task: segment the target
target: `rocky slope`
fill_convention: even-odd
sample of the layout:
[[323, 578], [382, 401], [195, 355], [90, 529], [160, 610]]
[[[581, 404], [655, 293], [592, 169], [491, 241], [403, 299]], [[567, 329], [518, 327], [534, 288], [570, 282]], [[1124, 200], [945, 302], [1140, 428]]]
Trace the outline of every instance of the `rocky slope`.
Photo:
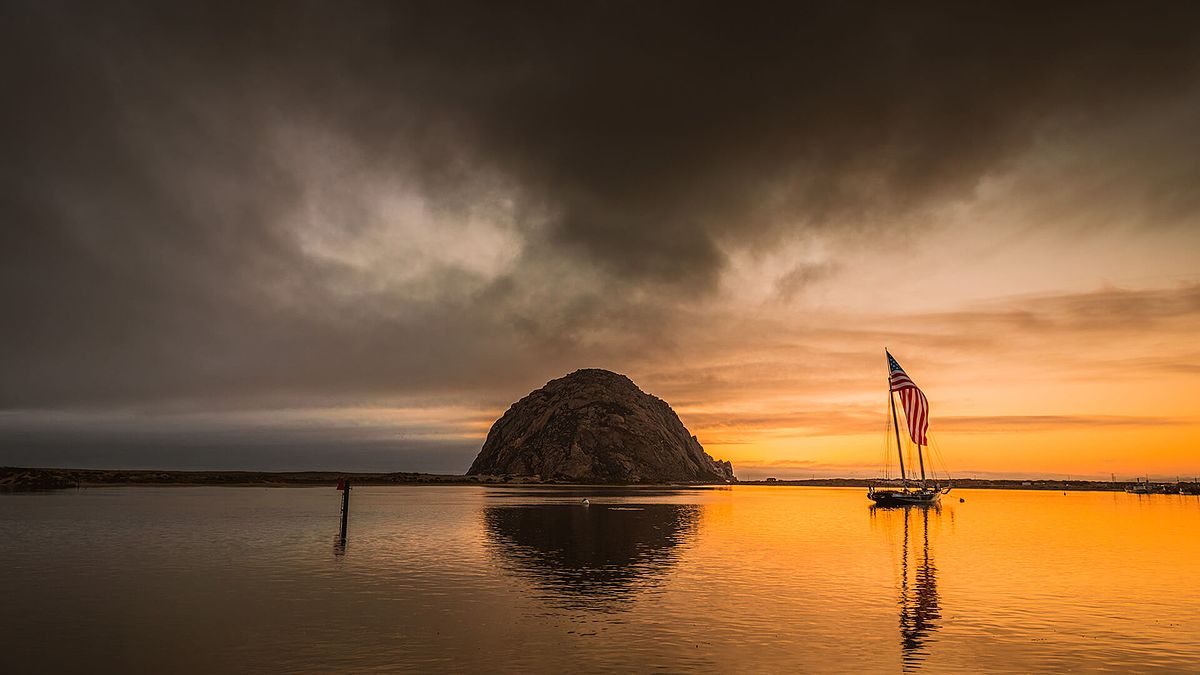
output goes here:
[[628, 377], [605, 370], [587, 368], [552, 381], [518, 401], [492, 426], [487, 438], [467, 475], [510, 476], [538, 476], [541, 480], [602, 483], [722, 482], [735, 480], [731, 464], [712, 459], [665, 402], [640, 390]]

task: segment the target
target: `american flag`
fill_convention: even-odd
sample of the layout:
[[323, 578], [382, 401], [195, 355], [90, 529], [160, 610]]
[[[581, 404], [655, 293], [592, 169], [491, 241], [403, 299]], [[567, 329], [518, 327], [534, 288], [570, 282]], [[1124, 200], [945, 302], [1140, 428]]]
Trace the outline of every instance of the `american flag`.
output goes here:
[[928, 415], [929, 409], [926, 397], [905, 372], [890, 353], [885, 352], [888, 360], [890, 375], [890, 391], [899, 393], [908, 425], [909, 434], [915, 444], [922, 445], [927, 445]]

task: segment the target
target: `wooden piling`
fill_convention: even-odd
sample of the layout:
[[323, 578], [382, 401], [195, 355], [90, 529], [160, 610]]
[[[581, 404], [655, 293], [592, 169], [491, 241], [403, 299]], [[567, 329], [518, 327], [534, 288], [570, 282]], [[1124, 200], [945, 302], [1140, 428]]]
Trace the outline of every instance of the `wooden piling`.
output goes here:
[[341, 519], [339, 541], [341, 545], [345, 545], [347, 537], [348, 514], [349, 508], [349, 499], [351, 487], [349, 480], [340, 480], [337, 488], [343, 492], [342, 498]]

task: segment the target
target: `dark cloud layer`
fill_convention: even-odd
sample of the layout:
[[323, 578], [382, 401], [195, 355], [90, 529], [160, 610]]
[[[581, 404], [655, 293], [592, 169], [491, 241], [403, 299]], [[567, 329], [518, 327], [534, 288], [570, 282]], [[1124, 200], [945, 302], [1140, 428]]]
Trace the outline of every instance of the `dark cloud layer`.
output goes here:
[[182, 470], [257, 470], [261, 471], [302, 470], [389, 472], [400, 470], [433, 473], [458, 473], [465, 470], [478, 452], [478, 443], [470, 441], [443, 442], [347, 439], [346, 433], [330, 433], [320, 437], [300, 437], [294, 433], [274, 433], [269, 435], [241, 434], [235, 436], [215, 437], [196, 430], [175, 435], [163, 434], [126, 433], [110, 435], [90, 432], [75, 435], [43, 430], [36, 433], [22, 434], [7, 432], [0, 436], [0, 455], [5, 465], [28, 467], [163, 468]]
[[[1095, 130], [1196, 100], [1200, 19], [1193, 3], [959, 3], [940, 8], [892, 4], [500, 3], [8, 3], [1, 10], [0, 46], [7, 97], [0, 111], [0, 313], [0, 408], [150, 404], [166, 400], [342, 401], [437, 391], [491, 391], [496, 382], [533, 386], [564, 369], [626, 353], [637, 336], [668, 344], [680, 304], [714, 292], [731, 248], [753, 249], [805, 231], [860, 233], [886, 229], [890, 219], [969, 196], [982, 177], [1003, 169], [1047, 135], [1086, 146]], [[373, 214], [360, 193], [363, 178], [418, 194], [437, 224], [501, 211], [515, 257], [490, 272], [436, 257], [416, 276], [373, 285], [381, 269], [316, 255], [297, 233], [295, 214], [318, 202], [318, 231], [338, 243], [366, 238]], [[1176, 193], [1200, 180], [1193, 157], [1181, 155]], [[1182, 138], [1196, 138], [1195, 117], [1178, 116], [1174, 130]], [[1174, 209], [1195, 210], [1195, 200], [1165, 196]], [[806, 280], [799, 274], [785, 290], [793, 297]], [[398, 259], [382, 269], [402, 269], [421, 261]], [[1130, 195], [1167, 187], [1131, 184]]]

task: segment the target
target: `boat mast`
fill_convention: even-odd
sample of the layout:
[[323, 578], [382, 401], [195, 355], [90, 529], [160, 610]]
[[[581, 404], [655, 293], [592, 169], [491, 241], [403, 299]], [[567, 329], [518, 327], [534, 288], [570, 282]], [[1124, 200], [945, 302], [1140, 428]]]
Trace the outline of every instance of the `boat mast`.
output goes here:
[[900, 437], [894, 396], [894, 392], [891, 391], [891, 381], [889, 376], [888, 384], [889, 392], [889, 399], [893, 421], [893, 425], [896, 438], [900, 469], [903, 487], [907, 487], [907, 481], [904, 462], [903, 449]]
[[918, 456], [920, 468], [921, 480], [921, 486], [923, 489], [926, 485], [926, 478], [922, 452], [922, 447], [919, 443], [917, 446], [918, 452]]

